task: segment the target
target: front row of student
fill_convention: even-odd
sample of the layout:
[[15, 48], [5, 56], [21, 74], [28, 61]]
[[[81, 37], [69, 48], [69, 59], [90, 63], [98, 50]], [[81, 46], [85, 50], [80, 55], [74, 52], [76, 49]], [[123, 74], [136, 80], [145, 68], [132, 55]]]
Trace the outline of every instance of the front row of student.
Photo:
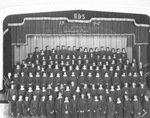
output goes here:
[[47, 99], [44, 95], [40, 98], [42, 99], [38, 99], [36, 95], [33, 95], [33, 99], [30, 101], [28, 96], [25, 96], [25, 97], [24, 101], [22, 96], [18, 96], [18, 100], [16, 99], [16, 95], [13, 95], [11, 100], [10, 103], [11, 116], [17, 117], [20, 118], [67, 118], [138, 118], [142, 117], [146, 118], [150, 118], [150, 103], [149, 99], [147, 95], [145, 95], [143, 101], [140, 101], [137, 96], [138, 95], [134, 95], [133, 99], [131, 101], [127, 95], [124, 96], [124, 100], [121, 100], [119, 97], [115, 102], [111, 96], [108, 96], [107, 99], [103, 96], [101, 95], [92, 97], [90, 93], [87, 93], [87, 95], [81, 94], [81, 96], [78, 100], [75, 94], [74, 93], [70, 101], [68, 97], [64, 97], [63, 98], [62, 93], [58, 93], [58, 97], [54, 100], [53, 95], [49, 95]]

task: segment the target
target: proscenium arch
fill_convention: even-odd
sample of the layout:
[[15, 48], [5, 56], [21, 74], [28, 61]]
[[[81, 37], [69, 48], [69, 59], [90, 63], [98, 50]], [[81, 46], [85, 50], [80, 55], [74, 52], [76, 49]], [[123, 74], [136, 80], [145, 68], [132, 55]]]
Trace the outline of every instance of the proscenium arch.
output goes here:
[[[0, 90], [4, 89], [3, 88], [3, 42], [3, 36], [7, 34], [8, 30], [7, 28], [5, 29], [3, 29], [3, 22], [5, 22], [5, 18], [10, 15], [30, 13], [50, 12], [57, 11], [62, 11], [80, 9], [84, 9], [96, 11], [115, 12], [126, 13], [130, 13], [147, 14], [149, 17], [150, 15], [150, 6], [149, 8], [144, 6], [143, 4], [143, 7], [140, 7], [131, 6], [123, 5], [125, 6], [119, 5], [114, 2], [114, 4], [109, 4], [108, 6], [108, 3], [104, 1], [102, 2], [101, 0], [100, 4], [98, 4], [92, 1], [90, 2], [82, 2], [77, 1], [73, 2], [73, 1], [66, 3], [68, 2], [61, 2], [61, 3], [57, 1], [55, 2], [49, 2], [50, 4], [45, 3], [45, 4], [38, 3], [34, 4], [35, 1], [31, 2], [30, 0], [30, 5], [28, 4], [24, 5], [23, 3], [19, 3], [20, 6], [11, 6], [12, 3], [10, 1], [10, 4], [8, 3], [10, 6], [11, 7], [3, 7], [3, 9], [0, 9], [0, 40], [1, 38], [0, 43], [0, 55], [1, 53], [0, 60]], [[137, 6], [140, 5], [140, 0], [134, 0], [135, 3], [137, 3]], [[23, 1], [26, 2], [28, 1]], [[116, 8], [115, 6], [116, 4]]]

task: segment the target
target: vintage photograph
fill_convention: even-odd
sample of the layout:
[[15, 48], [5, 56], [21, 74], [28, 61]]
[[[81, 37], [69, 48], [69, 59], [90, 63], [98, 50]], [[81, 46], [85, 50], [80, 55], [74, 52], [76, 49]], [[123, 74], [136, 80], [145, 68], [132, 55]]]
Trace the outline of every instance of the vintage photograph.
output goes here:
[[123, 2], [116, 0], [107, 4], [108, 0], [101, 2], [100, 1], [94, 2], [92, 7], [92, 1], [88, 3], [80, 2], [83, 4], [76, 3], [71, 6], [71, 2], [63, 2], [53, 1], [49, 2], [46, 0], [45, 3], [38, 0], [38, 2], [34, 4], [16, 2], [12, 7], [6, 6], [7, 2], [3, 3], [4, 7], [0, 6], [1, 21], [2, 31], [0, 35], [2, 39], [0, 43], [1, 63], [0, 71], [1, 76], [0, 81], [0, 117], [3, 118], [150, 118], [150, 32], [150, 2], [147, 0], [143, 1], [137, 0], [137, 3], [133, 0], [133, 3]]

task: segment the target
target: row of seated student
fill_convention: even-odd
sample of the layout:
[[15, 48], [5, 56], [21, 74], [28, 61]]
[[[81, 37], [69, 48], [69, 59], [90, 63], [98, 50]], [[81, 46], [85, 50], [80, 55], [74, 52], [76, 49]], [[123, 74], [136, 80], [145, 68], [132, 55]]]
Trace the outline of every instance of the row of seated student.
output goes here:
[[109, 85], [114, 85], [115, 87], [118, 83], [119, 84], [122, 86], [126, 83], [128, 83], [130, 86], [132, 83], [136, 83], [137, 85], [142, 84], [140, 83], [146, 84], [147, 80], [145, 76], [144, 76], [142, 71], [141, 70], [139, 74], [136, 72], [133, 73], [133, 75], [130, 71], [128, 75], [124, 72], [119, 76], [119, 74], [118, 72], [110, 73], [105, 72], [103, 76], [100, 75], [102, 74], [97, 72], [92, 74], [93, 73], [89, 72], [88, 72], [86, 77], [84, 73], [85, 72], [81, 72], [79, 76], [76, 75], [75, 72], [72, 72], [70, 76], [68, 76], [66, 70], [64, 73], [63, 71], [62, 77], [60, 73], [56, 73], [56, 77], [52, 71], [48, 77], [45, 72], [41, 76], [38, 71], [34, 77], [32, 73], [29, 74], [29, 76], [25, 76], [23, 72], [22, 72], [20, 76], [16, 75], [18, 74], [14, 74], [14, 77], [10, 78], [10, 82], [11, 81], [17, 86], [21, 85], [22, 84], [25, 86], [33, 86], [37, 84], [42, 85], [52, 84], [55, 86], [62, 84], [65, 85], [70, 85], [71, 82], [73, 82], [77, 85], [82, 84], [86, 84], [90, 85], [93, 84], [97, 85], [101, 84], [105, 86], [106, 85], [111, 86]]
[[35, 75], [36, 72], [40, 72], [41, 73], [46, 72], [49, 76], [50, 72], [55, 72], [53, 73], [64, 71], [62, 72], [69, 71], [67, 72], [72, 71], [99, 71], [103, 72], [114, 71], [133, 72], [138, 72], [143, 71], [144, 73], [145, 74], [147, 70], [145, 69], [147, 69], [145, 65], [143, 66], [142, 62], [139, 62], [139, 64], [134, 63], [137, 61], [130, 63], [130, 62], [128, 59], [126, 63], [124, 63], [124, 64], [119, 61], [116, 63], [113, 59], [111, 63], [105, 62], [107, 63], [98, 62], [98, 64], [97, 65], [94, 61], [92, 64], [88, 63], [89, 62], [82, 64], [84, 63], [73, 63], [69, 64], [65, 63], [64, 62], [60, 64], [56, 63], [55, 64], [53, 63], [48, 64], [44, 63], [42, 65], [39, 63], [31, 63], [31, 65], [27, 65], [27, 63], [24, 63], [22, 66], [22, 67], [18, 64], [17, 63], [15, 70], [14, 68], [13, 73], [18, 73], [18, 75], [22, 72], [26, 73], [25, 74], [26, 77], [30, 72]]
[[88, 88], [86, 84], [82, 88], [78, 86], [74, 92], [73, 92], [71, 87], [67, 86], [64, 88], [62, 84], [60, 87], [55, 87], [55, 89], [52, 88], [51, 85], [48, 85], [47, 90], [44, 85], [41, 90], [38, 84], [36, 87], [34, 91], [33, 92], [32, 87], [29, 87], [28, 91], [24, 92], [25, 88], [22, 84], [18, 93], [13, 84], [12, 83], [11, 88], [8, 92], [8, 99], [10, 107], [10, 115], [20, 117], [24, 116], [28, 118], [32, 116], [32, 117], [49, 118], [139, 118], [143, 116], [145, 117], [143, 118], [149, 118], [150, 116], [150, 102], [146, 92], [147, 90], [144, 84], [141, 84], [139, 88], [137, 88], [135, 83], [132, 84], [132, 87], [129, 88], [127, 82], [124, 87], [121, 89], [120, 85], [117, 85], [117, 87], [111, 86], [110, 89], [103, 89], [102, 85], [101, 84], [97, 90], [93, 84], [91, 89]]

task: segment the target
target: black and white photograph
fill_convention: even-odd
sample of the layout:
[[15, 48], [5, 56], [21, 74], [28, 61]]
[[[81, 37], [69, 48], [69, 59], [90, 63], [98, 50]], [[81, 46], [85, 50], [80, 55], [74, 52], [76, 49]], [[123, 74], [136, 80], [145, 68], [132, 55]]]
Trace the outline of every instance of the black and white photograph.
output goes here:
[[90, 1], [84, 0], [72, 0], [74, 1], [65, 0], [61, 1], [57, 0], [24, 0], [2, 0], [2, 4], [0, 4], [0, 55], [0, 118], [150, 118], [150, 0], [94, 0]]

